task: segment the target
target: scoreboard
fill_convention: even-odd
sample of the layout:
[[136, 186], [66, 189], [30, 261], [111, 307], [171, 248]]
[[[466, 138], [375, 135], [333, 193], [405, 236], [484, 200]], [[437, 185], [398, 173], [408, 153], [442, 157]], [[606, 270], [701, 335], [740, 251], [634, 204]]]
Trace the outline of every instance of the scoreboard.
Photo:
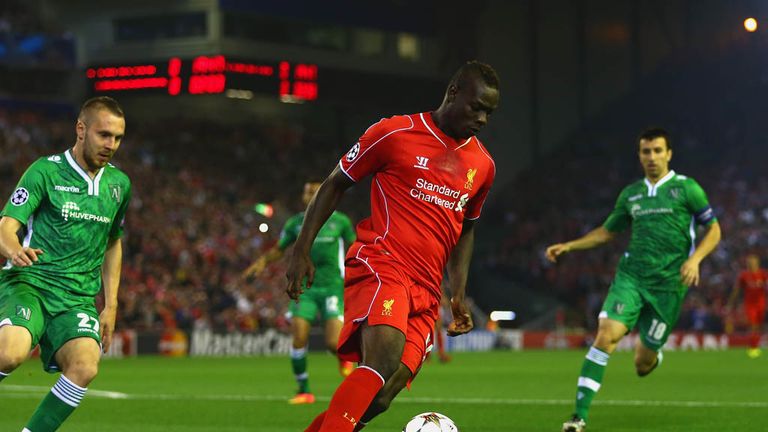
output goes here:
[[276, 95], [282, 100], [298, 102], [313, 101], [318, 98], [318, 68], [316, 64], [296, 63], [287, 61], [271, 62], [256, 62], [231, 59], [223, 55], [199, 56], [192, 59], [170, 58], [166, 61], [115, 65], [95, 65], [86, 69], [86, 76], [89, 86], [94, 93], [106, 93], [123, 92], [127, 93], [146, 92], [164, 94], [175, 96], [182, 94], [197, 95], [224, 93], [228, 90], [237, 90]]

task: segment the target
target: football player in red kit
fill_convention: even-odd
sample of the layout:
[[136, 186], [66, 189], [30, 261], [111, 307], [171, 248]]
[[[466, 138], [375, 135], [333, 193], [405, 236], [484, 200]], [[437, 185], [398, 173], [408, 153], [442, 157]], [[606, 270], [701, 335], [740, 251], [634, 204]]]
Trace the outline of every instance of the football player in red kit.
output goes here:
[[466, 280], [474, 242], [474, 226], [495, 176], [495, 165], [488, 152], [475, 135], [486, 125], [499, 100], [499, 81], [496, 72], [488, 65], [474, 61], [462, 66], [451, 79], [439, 108], [435, 111], [389, 117], [369, 127], [325, 181], [310, 204], [289, 262], [286, 291], [293, 300], [299, 297], [305, 277], [311, 290], [313, 267], [308, 253], [318, 230], [336, 207], [345, 190], [364, 178], [371, 176], [371, 216], [357, 225], [357, 240], [350, 248], [346, 256], [344, 325], [339, 338], [338, 353], [341, 358], [359, 363], [359, 367], [337, 388], [326, 411], [318, 415], [306, 431], [341, 432], [359, 430], [375, 416], [387, 409], [393, 398], [415, 377], [432, 346], [432, 334], [440, 305], [443, 270], [447, 270], [453, 319], [448, 328], [449, 335], [464, 334], [472, 329], [472, 320], [464, 301]]
[[748, 353], [749, 357], [754, 358], [759, 357], [762, 353], [759, 345], [762, 327], [765, 319], [766, 307], [766, 292], [768, 289], [768, 273], [764, 269], [760, 268], [760, 261], [758, 256], [754, 254], [750, 254], [746, 258], [747, 269], [741, 272], [735, 284], [729, 300], [729, 306], [732, 308], [738, 298], [741, 291], [743, 290], [744, 306], [744, 312], [751, 327], [750, 346]]

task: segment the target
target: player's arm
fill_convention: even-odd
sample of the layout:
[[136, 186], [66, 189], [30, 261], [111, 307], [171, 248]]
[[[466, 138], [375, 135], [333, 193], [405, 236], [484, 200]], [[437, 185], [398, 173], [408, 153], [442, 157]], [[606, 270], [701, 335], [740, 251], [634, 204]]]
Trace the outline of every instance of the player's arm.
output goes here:
[[686, 196], [687, 206], [693, 218], [698, 225], [707, 227], [707, 232], [697, 246], [695, 250], [683, 264], [680, 269], [681, 281], [687, 286], [697, 286], [699, 282], [699, 265], [701, 261], [713, 251], [718, 244], [721, 238], [721, 228], [709, 203], [706, 194], [699, 184], [690, 178], [686, 184]]
[[17, 234], [22, 225], [20, 221], [12, 217], [6, 216], [0, 218], [0, 252], [6, 259], [10, 260], [12, 265], [18, 267], [29, 266], [38, 261], [38, 255], [44, 254], [42, 250], [37, 248], [23, 247], [19, 241]]
[[284, 249], [282, 249], [277, 245], [275, 245], [264, 254], [257, 259], [242, 272], [240, 278], [243, 280], [254, 275], [258, 276], [259, 274], [263, 272], [267, 265], [282, 258], [284, 255]]
[[552, 262], [556, 262], [558, 257], [566, 253], [573, 251], [595, 248], [610, 241], [615, 237], [615, 233], [605, 228], [605, 226], [600, 226], [581, 237], [564, 243], [560, 243], [549, 246], [546, 250], [546, 257]]
[[707, 232], [694, 251], [681, 267], [681, 274], [682, 282], [687, 286], [698, 285], [700, 276], [699, 271], [699, 266], [702, 260], [714, 250], [721, 240], [721, 227], [716, 219], [709, 224]]
[[287, 281], [286, 291], [290, 298], [297, 300], [302, 291], [302, 283], [305, 277], [307, 280], [307, 287], [311, 286], [314, 276], [314, 266], [311, 261], [310, 256], [311, 247], [319, 231], [338, 205], [345, 191], [354, 184], [354, 181], [337, 166], [332, 173], [326, 178], [309, 204], [305, 213], [303, 225], [290, 255], [288, 267], [286, 275]]
[[736, 280], [734, 284], [727, 303], [726, 306], [728, 309], [732, 309], [735, 305], [739, 297], [741, 292], [741, 287], [742, 281], [741, 274]]
[[122, 243], [120, 237], [109, 240], [102, 265], [102, 280], [104, 291], [104, 300], [105, 304], [100, 316], [100, 332], [102, 343], [103, 351], [107, 353], [112, 341], [112, 337], [115, 325], [118, 302], [118, 293], [120, 278], [122, 258]]
[[465, 301], [465, 294], [469, 268], [473, 252], [475, 234], [474, 233], [475, 220], [465, 219], [463, 223], [462, 231], [457, 243], [450, 255], [447, 263], [448, 283], [451, 299], [451, 307], [453, 320], [449, 325], [447, 330], [448, 336], [455, 336], [469, 332], [473, 328], [473, 324], [470, 312], [466, 306]]

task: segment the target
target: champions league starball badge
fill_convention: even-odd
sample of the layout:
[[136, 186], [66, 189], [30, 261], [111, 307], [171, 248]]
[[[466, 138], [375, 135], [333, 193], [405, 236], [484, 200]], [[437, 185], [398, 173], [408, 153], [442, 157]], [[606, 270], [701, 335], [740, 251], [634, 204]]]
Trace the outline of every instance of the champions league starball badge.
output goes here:
[[15, 190], [12, 195], [11, 199], [11, 203], [15, 206], [20, 206], [24, 204], [28, 201], [29, 197], [29, 192], [25, 188], [21, 187]]

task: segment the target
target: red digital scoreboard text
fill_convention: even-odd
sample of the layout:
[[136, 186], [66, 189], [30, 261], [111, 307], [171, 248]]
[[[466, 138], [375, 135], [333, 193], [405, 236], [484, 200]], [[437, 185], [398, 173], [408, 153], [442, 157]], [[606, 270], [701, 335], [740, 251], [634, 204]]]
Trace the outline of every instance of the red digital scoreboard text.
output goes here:
[[230, 60], [223, 55], [214, 56], [198, 56], [191, 60], [184, 60], [176, 57], [170, 58], [166, 62], [136, 65], [96, 66], [86, 69], [86, 76], [94, 92], [99, 93], [123, 91], [160, 91], [172, 96], [183, 94], [199, 95], [204, 94], [220, 94], [229, 89], [246, 90], [258, 93], [276, 94], [283, 99], [288, 98], [295, 101], [312, 101], [318, 99], [318, 67], [314, 64], [292, 63], [284, 60], [275, 64], [264, 63], [260, 64]]

